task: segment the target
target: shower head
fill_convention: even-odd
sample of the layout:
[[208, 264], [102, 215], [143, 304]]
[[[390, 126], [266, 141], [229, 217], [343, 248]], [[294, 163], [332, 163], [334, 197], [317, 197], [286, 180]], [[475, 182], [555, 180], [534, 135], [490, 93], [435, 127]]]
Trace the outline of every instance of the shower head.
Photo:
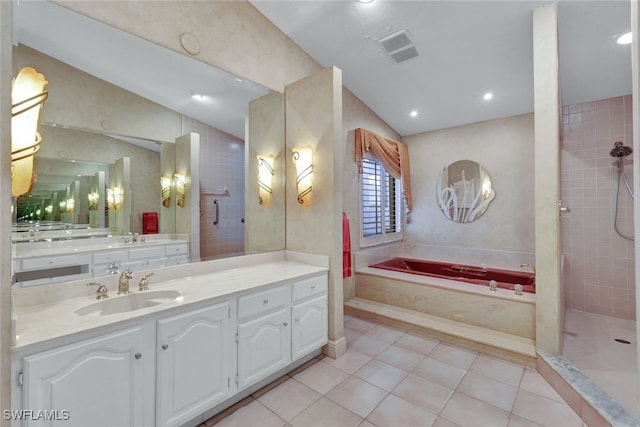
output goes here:
[[613, 157], [620, 158], [625, 157], [631, 154], [633, 150], [629, 147], [628, 146], [624, 146], [623, 142], [619, 141], [618, 141], [614, 143], [614, 148], [610, 151], [610, 155]]

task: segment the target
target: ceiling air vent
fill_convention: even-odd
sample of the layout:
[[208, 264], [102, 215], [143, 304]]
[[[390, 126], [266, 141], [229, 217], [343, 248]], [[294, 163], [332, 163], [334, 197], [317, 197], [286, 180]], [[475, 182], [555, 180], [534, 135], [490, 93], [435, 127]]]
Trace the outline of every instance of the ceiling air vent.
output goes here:
[[407, 30], [401, 30], [379, 40], [380, 44], [388, 55], [397, 63], [403, 62], [414, 57], [418, 56], [418, 52], [409, 37]]

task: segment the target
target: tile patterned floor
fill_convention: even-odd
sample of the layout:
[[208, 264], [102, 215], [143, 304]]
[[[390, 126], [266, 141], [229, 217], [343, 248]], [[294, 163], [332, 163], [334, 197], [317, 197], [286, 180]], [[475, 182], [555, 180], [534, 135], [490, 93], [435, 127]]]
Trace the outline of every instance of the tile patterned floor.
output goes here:
[[532, 427], [536, 426], [559, 427], [586, 427], [574, 412], [535, 370], [377, 324], [353, 316], [345, 316], [345, 334], [348, 340], [348, 351], [337, 359], [319, 357], [224, 412], [206, 421], [199, 427], [231, 426], [356, 427], [412, 427], [416, 426], [447, 427], [464, 426], [481, 427]]

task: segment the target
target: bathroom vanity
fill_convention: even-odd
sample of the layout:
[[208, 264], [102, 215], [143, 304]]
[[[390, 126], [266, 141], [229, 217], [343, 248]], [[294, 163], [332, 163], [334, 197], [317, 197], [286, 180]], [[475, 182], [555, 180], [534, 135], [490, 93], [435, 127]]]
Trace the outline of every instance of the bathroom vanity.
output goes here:
[[12, 246], [14, 285], [20, 287], [63, 282], [71, 280], [101, 276], [129, 269], [133, 271], [185, 264], [189, 262], [189, 240], [187, 236], [166, 234], [162, 235], [148, 235], [136, 236], [136, 242], [133, 242], [133, 236], [121, 236], [60, 240], [15, 242]]
[[[103, 281], [109, 292], [109, 298], [96, 300], [96, 291], [82, 281], [15, 289], [17, 341], [12, 353], [12, 409], [45, 411], [43, 416], [56, 417], [71, 426], [163, 426], [196, 425], [210, 416], [314, 356], [327, 341], [327, 267], [324, 259], [314, 264], [303, 262], [292, 253], [276, 252], [199, 263], [157, 270], [149, 291], [138, 292], [133, 280], [128, 295], [116, 295], [117, 283]], [[43, 418], [15, 421], [13, 425], [29, 426], [52, 425]]]

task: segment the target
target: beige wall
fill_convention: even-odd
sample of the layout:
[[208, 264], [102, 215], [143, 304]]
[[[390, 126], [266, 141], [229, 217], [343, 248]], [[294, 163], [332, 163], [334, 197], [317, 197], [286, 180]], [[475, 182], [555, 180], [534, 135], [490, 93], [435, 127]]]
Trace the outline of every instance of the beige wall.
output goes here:
[[[349, 219], [352, 254], [360, 248], [360, 215], [358, 166], [355, 162], [355, 139], [354, 132], [356, 128], [364, 128], [400, 142], [401, 136], [396, 132], [359, 99], [345, 88], [342, 93], [343, 99], [343, 129], [344, 149], [343, 156], [344, 160], [343, 173], [344, 186], [343, 191], [343, 201], [344, 211]], [[344, 280], [344, 300], [355, 297], [355, 281], [353, 276]]]
[[297, 202], [296, 172], [294, 167], [287, 165], [286, 192], [286, 248], [290, 250], [327, 255], [330, 263], [329, 280], [329, 343], [324, 352], [335, 358], [346, 351], [346, 340], [344, 336], [343, 312], [342, 263], [343, 164], [342, 109], [342, 82], [340, 70], [332, 67], [287, 86], [285, 93], [286, 125], [286, 157], [291, 158], [292, 149], [298, 146], [311, 146], [313, 151], [313, 190], [310, 197], [301, 204]]
[[[533, 114], [526, 114], [512, 117], [408, 136], [402, 139], [409, 147], [412, 184], [413, 210], [410, 216], [411, 220], [404, 232], [406, 242], [445, 246], [527, 252], [532, 253], [534, 249], [534, 209]], [[441, 212], [436, 199], [437, 176], [442, 168], [458, 160], [472, 160], [483, 166], [491, 177], [496, 196], [483, 216], [471, 223], [455, 223], [447, 219]]]
[[49, 83], [47, 87], [49, 94], [40, 117], [41, 122], [67, 126], [71, 128], [95, 131], [159, 141], [174, 142], [175, 138], [181, 135], [181, 115], [173, 111], [104, 81], [27, 47], [20, 45], [14, 50], [14, 73], [24, 66], [32, 66], [45, 76]]
[[[12, 72], [12, 46], [11, 42], [12, 30], [11, 20], [12, 10], [12, 2], [0, 2], [0, 101], [0, 173], [0, 210], [6, 214], [0, 215], [0, 239], [3, 243], [0, 247], [0, 297], [0, 402], [2, 402], [2, 409], [8, 408], [10, 400], [10, 383], [11, 379], [10, 370], [10, 347], [11, 339], [10, 302], [11, 296], [9, 283], [11, 283], [11, 216], [5, 213], [11, 212], [11, 196], [10, 161], [11, 157], [10, 126], [11, 109], [10, 105]], [[0, 421], [1, 427], [9, 426], [10, 422], [2, 417]]]
[[559, 222], [559, 197], [560, 103], [559, 96], [557, 10], [556, 4], [550, 4], [534, 10], [533, 21], [534, 43], [534, 63], [535, 167], [535, 250], [537, 271], [536, 278], [536, 347], [552, 354], [557, 354], [561, 349], [564, 308], [560, 279]]
[[[284, 149], [285, 134], [284, 97], [281, 93], [272, 92], [249, 103], [248, 136], [245, 142], [245, 236], [245, 252], [249, 254], [273, 250], [281, 250], [285, 248], [285, 169], [292, 166], [286, 162], [291, 162]], [[263, 204], [259, 204], [259, 189], [257, 181], [258, 168], [257, 155], [269, 155], [274, 157], [272, 185], [272, 194], [263, 200]]]
[[[77, 1], [56, 2], [63, 6], [121, 29], [168, 48], [280, 92], [284, 92], [284, 86], [320, 70], [321, 66], [259, 12], [247, 1], [161, 1], [157, 2]], [[198, 52], [190, 55], [185, 46], [192, 52]]]

